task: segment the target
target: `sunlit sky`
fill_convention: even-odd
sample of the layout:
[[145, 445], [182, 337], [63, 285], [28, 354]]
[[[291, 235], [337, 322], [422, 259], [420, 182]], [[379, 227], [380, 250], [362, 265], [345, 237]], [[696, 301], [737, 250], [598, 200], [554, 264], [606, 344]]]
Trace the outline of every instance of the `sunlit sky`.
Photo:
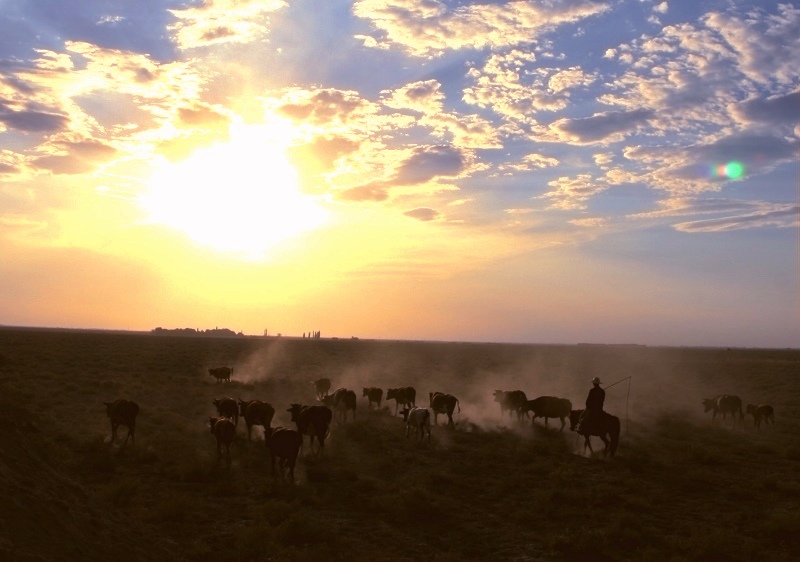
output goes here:
[[0, 324], [107, 329], [228, 328], [237, 332], [370, 338], [549, 343], [633, 343], [653, 345], [800, 347], [800, 2], [675, 1], [335, 0], [0, 0]]

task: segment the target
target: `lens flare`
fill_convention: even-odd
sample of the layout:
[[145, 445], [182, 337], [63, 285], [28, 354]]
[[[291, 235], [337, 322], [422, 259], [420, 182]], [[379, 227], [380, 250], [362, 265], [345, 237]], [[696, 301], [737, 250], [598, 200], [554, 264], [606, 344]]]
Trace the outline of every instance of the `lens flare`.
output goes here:
[[712, 178], [721, 178], [734, 180], [743, 176], [745, 171], [744, 166], [741, 162], [735, 161], [731, 161], [726, 163], [712, 166], [711, 173]]

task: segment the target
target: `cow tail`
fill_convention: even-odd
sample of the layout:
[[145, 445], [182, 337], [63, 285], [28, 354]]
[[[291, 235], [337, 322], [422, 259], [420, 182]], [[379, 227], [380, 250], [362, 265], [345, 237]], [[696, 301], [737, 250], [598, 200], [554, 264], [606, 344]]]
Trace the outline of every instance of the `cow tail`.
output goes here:
[[457, 398], [456, 402], [457, 400], [458, 413], [460, 413], [461, 412], [460, 407], [460, 402]]

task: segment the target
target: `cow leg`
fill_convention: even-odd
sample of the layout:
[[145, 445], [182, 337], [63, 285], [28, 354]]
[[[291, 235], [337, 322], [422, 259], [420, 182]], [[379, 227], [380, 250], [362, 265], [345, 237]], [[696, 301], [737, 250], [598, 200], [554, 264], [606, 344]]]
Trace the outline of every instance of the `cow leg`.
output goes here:
[[565, 425], [565, 418], [563, 417], [560, 418], [561, 422], [561, 427], [560, 431], [563, 432]]

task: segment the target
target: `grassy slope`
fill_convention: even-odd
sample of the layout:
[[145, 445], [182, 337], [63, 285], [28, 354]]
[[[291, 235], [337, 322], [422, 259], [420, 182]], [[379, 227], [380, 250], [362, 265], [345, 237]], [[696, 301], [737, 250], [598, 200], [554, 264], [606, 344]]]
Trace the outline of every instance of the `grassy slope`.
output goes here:
[[[800, 352], [787, 350], [662, 349], [638, 347], [554, 346], [236, 338], [229, 339], [164, 337], [126, 334], [0, 330], [0, 388], [14, 431], [5, 435], [1, 459], [12, 452], [22, 460], [0, 465], [9, 474], [39, 481], [36, 500], [17, 507], [22, 534], [0, 525], [0, 548], [55, 561], [53, 543], [110, 540], [105, 524], [121, 530], [115, 538], [124, 546], [127, 527], [155, 537], [138, 543], [139, 559], [161, 559], [164, 547], [188, 560], [455, 559], [555, 560], [605, 557], [620, 560], [662, 559], [789, 560], [800, 556], [800, 440]], [[298, 468], [298, 486], [272, 481], [261, 437], [248, 444], [241, 421], [231, 466], [217, 460], [213, 440], [203, 422], [213, 412], [212, 399], [224, 395], [269, 400], [278, 409], [274, 424], [289, 426], [288, 403], [313, 401], [312, 378], [329, 375], [336, 387], [392, 386], [415, 385], [420, 405], [427, 406], [427, 393], [438, 389], [457, 395], [462, 403], [455, 431], [436, 426], [431, 444], [403, 439], [403, 425], [386, 404], [381, 412], [367, 412], [364, 398], [355, 423], [334, 427], [323, 458], [303, 457]], [[574, 435], [541, 426], [519, 425], [501, 417], [491, 391], [521, 389], [530, 397], [548, 394], [567, 397], [579, 408], [595, 374], [609, 385], [606, 409], [623, 419], [623, 439], [616, 459], [582, 457]], [[702, 412], [701, 398], [735, 392], [747, 403], [770, 402], [776, 409], [777, 425], [766, 430], [724, 428]], [[141, 406], [136, 446], [120, 451], [107, 445], [109, 430], [102, 403], [118, 397], [135, 399]], [[33, 539], [36, 522], [57, 519], [70, 530], [54, 535], [50, 545]], [[233, 384], [216, 385], [205, 369], [219, 365], [235, 365]], [[19, 454], [19, 447], [35, 447], [36, 454]]]

